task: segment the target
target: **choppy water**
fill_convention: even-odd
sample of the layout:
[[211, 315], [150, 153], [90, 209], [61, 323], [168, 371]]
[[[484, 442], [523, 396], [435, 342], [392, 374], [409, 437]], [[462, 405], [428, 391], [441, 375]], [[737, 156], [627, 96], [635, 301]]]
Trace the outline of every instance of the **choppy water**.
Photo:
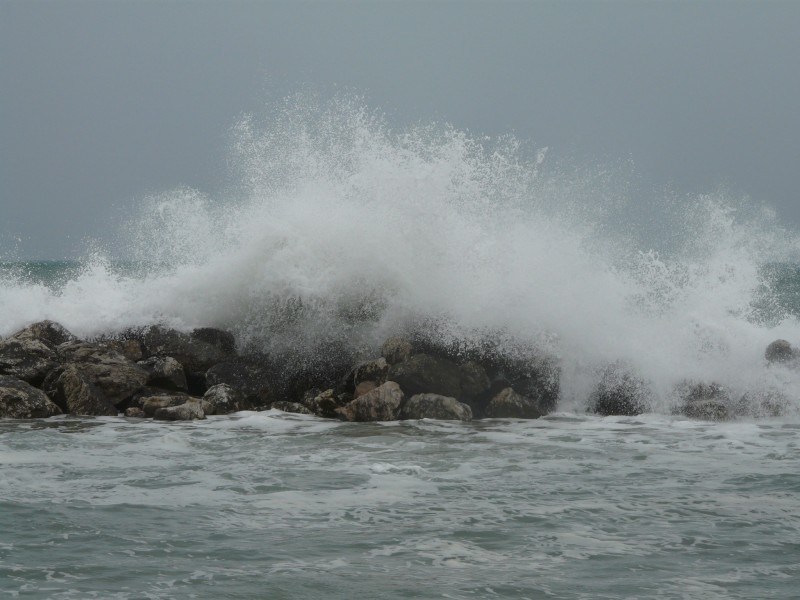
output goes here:
[[426, 421], [391, 424], [348, 424], [274, 412], [242, 414], [186, 424], [127, 421], [121, 418], [65, 418], [27, 422], [0, 422], [0, 594], [23, 598], [400, 598], [725, 599], [796, 598], [800, 566], [800, 421], [771, 421], [713, 424], [658, 417], [600, 419], [562, 414], [535, 421], [488, 421], [465, 424]]

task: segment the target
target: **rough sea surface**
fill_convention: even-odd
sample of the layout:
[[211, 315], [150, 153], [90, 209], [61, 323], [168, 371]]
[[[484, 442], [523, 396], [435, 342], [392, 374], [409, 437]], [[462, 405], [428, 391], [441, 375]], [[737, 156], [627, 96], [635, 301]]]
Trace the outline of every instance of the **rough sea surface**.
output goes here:
[[800, 421], [771, 420], [717, 424], [659, 416], [602, 419], [561, 413], [536, 421], [490, 420], [468, 424], [427, 421], [377, 424], [348, 424], [272, 411], [211, 418], [202, 422], [171, 424], [111, 418], [61, 418], [31, 421], [0, 421], [0, 598], [386, 598], [737, 599], [796, 598], [800, 566]]

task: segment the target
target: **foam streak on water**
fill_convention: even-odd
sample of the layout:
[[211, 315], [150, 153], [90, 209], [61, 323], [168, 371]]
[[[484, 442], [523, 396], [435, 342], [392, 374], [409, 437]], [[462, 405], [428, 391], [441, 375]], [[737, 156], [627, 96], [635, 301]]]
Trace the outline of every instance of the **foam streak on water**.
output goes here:
[[[562, 361], [562, 408], [581, 409], [600, 369], [614, 361], [627, 362], [653, 387], [655, 411], [667, 412], [672, 387], [681, 380], [718, 381], [736, 396], [777, 387], [796, 409], [800, 380], [793, 371], [765, 368], [764, 347], [777, 336], [800, 341], [800, 323], [775, 306], [758, 273], [765, 264], [797, 255], [797, 236], [779, 227], [770, 211], [725, 194], [680, 198], [672, 194], [644, 194], [629, 182], [630, 172], [547, 162], [546, 151], [527, 151], [516, 139], [484, 140], [446, 126], [422, 126], [398, 132], [350, 97], [321, 103], [299, 96], [266, 111], [269, 116], [244, 118], [231, 130], [231, 185], [215, 198], [190, 189], [179, 189], [142, 200], [141, 211], [120, 227], [117, 251], [139, 271], [120, 273], [104, 253], [95, 253], [80, 273], [55, 289], [11, 276], [0, 281], [0, 334], [6, 335], [32, 321], [51, 317], [83, 336], [161, 320], [175, 327], [220, 326], [234, 330], [241, 342], [274, 352], [293, 345], [311, 349], [321, 341], [345, 342], [370, 357], [383, 337], [415, 322], [435, 323], [436, 335], [534, 344], [558, 355]], [[756, 299], [771, 310], [755, 310]]]
[[470, 424], [425, 421], [394, 424], [348, 424], [271, 411], [222, 417], [186, 424], [128, 422], [121, 418], [67, 418], [0, 424], [0, 596], [24, 598], [350, 598], [357, 597], [404, 598], [719, 599], [794, 599], [800, 570], [800, 516], [797, 511], [800, 422], [772, 421], [713, 424], [658, 417], [602, 419], [556, 415], [537, 421], [487, 421]]

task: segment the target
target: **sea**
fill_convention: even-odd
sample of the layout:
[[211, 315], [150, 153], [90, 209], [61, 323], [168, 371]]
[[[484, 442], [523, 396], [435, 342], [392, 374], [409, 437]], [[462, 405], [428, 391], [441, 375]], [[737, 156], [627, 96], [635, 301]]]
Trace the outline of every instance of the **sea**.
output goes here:
[[[0, 598], [106, 599], [485, 598], [542, 599], [795, 599], [800, 579], [800, 367], [766, 362], [765, 347], [778, 338], [800, 345], [800, 235], [768, 206], [724, 188], [701, 194], [648, 187], [629, 163], [580, 164], [513, 137], [487, 138], [437, 122], [398, 129], [355, 97], [330, 100], [294, 96], [231, 126], [226, 183], [213, 192], [181, 187], [138, 198], [133, 210], [71, 260], [31, 260], [4, 246], [0, 258], [0, 337], [41, 319], [54, 319], [83, 339], [156, 322], [182, 330], [214, 325], [234, 332], [240, 351], [289, 352], [303, 363], [340, 347], [363, 359], [375, 358], [386, 336], [420, 331], [434, 342], [509, 352], [534, 349], [558, 360], [561, 396], [556, 411], [538, 420], [488, 419], [466, 423], [430, 420], [356, 424], [267, 410], [174, 424], [117, 417], [59, 417], [31, 420], [0, 420]], [[647, 387], [647, 410], [637, 417], [600, 417], [589, 412], [591, 394], [609, 364], [635, 374]], [[688, 383], [716, 383], [739, 402], [739, 416], [719, 423], [681, 416], [676, 390]]]

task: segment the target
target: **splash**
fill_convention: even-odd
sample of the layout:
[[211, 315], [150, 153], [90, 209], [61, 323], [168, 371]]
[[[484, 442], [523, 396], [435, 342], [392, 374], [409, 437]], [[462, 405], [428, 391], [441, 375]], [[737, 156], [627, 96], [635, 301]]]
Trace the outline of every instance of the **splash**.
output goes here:
[[31, 321], [51, 317], [84, 336], [160, 321], [180, 329], [209, 325], [233, 329], [242, 345], [274, 352], [318, 348], [335, 341], [368, 356], [385, 336], [420, 325], [440, 338], [536, 345], [561, 357], [563, 408], [581, 407], [604, 366], [616, 362], [630, 364], [648, 383], [665, 411], [671, 389], [680, 380], [721, 381], [739, 393], [776, 388], [797, 398], [800, 379], [790, 370], [765, 367], [763, 348], [776, 337], [800, 340], [800, 322], [769, 299], [774, 295], [761, 273], [764, 266], [797, 256], [798, 237], [780, 226], [771, 210], [723, 193], [693, 197], [642, 195], [626, 168], [581, 167], [547, 159], [546, 149], [530, 148], [515, 138], [483, 139], [446, 125], [432, 124], [393, 131], [386, 120], [350, 96], [323, 102], [305, 96], [290, 98], [263, 117], [245, 116], [232, 128], [229, 164], [232, 184], [220, 198], [184, 188], [144, 199], [137, 215], [121, 225], [117, 243], [126, 262], [113, 261], [111, 252], [93, 251], [76, 274], [56, 286], [33, 282], [18, 274], [5, 274], [0, 285], [0, 333], [7, 334]]

